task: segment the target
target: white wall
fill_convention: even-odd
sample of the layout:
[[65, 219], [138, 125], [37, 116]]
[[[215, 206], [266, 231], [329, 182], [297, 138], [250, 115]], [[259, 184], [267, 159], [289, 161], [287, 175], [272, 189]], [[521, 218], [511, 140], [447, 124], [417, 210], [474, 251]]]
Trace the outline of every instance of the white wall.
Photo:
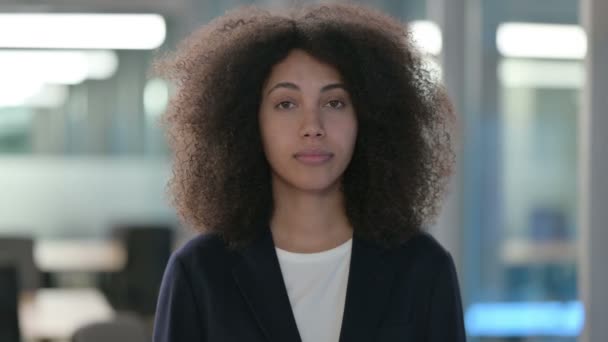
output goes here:
[[110, 224], [124, 220], [165, 221], [174, 222], [175, 217], [165, 194], [166, 185], [171, 173], [169, 160], [151, 160], [119, 158], [106, 159], [80, 158], [11, 157], [1, 156], [0, 161], [0, 233], [32, 233], [38, 237], [64, 237], [68, 236], [97, 237], [106, 235]]

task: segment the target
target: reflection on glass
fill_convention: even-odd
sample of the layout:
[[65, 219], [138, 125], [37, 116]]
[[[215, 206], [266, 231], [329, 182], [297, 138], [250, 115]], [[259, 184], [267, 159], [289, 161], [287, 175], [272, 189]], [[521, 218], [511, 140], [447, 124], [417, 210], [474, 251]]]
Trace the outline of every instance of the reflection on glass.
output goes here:
[[499, 163], [501, 167], [500, 199], [504, 230], [499, 235], [500, 247], [497, 253], [500, 284], [485, 284], [484, 286], [502, 289], [494, 298], [497, 302], [476, 303], [467, 309], [467, 327], [472, 336], [486, 336], [482, 341], [555, 341], [579, 336], [584, 318], [583, 308], [577, 299], [576, 272], [577, 154], [577, 116], [579, 105], [579, 92], [584, 80], [582, 61], [561, 60], [506, 58], [499, 61], [498, 73], [501, 122]]

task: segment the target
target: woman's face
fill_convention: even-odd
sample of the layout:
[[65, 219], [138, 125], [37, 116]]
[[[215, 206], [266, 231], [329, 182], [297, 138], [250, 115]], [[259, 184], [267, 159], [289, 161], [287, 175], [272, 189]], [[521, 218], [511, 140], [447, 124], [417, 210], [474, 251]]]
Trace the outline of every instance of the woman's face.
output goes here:
[[339, 185], [343, 173], [351, 160], [357, 133], [357, 124], [356, 115], [350, 97], [343, 84], [339, 72], [331, 66], [321, 62], [302, 50], [292, 50], [285, 59], [274, 66], [263, 88], [262, 99], [259, 112], [259, 123], [264, 150], [273, 174], [273, 183], [297, 188], [305, 191], [322, 192], [333, 189]]

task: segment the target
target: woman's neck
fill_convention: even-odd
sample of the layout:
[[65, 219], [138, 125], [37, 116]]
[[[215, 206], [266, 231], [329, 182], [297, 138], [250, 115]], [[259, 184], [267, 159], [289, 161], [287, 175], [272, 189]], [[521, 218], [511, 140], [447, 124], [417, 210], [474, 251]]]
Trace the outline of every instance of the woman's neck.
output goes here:
[[276, 247], [293, 252], [306, 253], [312, 253], [327, 250], [342, 244], [352, 237], [352, 229], [345, 212], [344, 197], [338, 186], [327, 191], [322, 192], [308, 192], [290, 187], [273, 184], [274, 209], [270, 224], [274, 242]]

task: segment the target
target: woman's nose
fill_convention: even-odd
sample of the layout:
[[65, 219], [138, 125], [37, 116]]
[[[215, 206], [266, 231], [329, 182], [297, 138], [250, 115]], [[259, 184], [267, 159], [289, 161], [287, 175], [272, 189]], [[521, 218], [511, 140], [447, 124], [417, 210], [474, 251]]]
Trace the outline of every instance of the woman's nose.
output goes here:
[[320, 116], [320, 111], [317, 109], [311, 109], [313, 110], [308, 110], [304, 113], [303, 117], [303, 121], [301, 131], [301, 135], [305, 137], [321, 137], [325, 136], [325, 132]]

